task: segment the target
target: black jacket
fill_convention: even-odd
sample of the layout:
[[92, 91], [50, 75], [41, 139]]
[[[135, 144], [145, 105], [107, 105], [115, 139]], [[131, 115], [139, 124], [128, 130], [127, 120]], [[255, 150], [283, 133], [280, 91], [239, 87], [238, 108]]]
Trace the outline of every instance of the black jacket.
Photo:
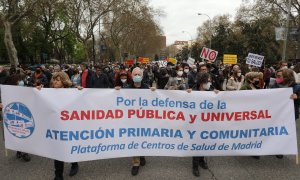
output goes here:
[[106, 74], [102, 73], [98, 76], [95, 72], [92, 77], [92, 88], [108, 88], [110, 87], [110, 83], [108, 78]]

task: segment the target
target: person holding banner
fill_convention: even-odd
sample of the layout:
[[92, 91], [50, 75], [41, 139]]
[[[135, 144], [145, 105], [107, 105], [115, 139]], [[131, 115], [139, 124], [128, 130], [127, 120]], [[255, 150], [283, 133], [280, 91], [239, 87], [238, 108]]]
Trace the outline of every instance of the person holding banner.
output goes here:
[[[220, 92], [219, 91], [215, 89], [212, 85], [212, 78], [210, 73], [198, 73], [196, 79], [196, 85], [193, 89], [193, 90], [198, 91], [213, 91], [216, 93]], [[202, 167], [204, 169], [208, 169], [208, 167], [207, 162], [206, 162], [204, 157], [203, 156], [199, 156], [197, 157], [193, 157], [192, 161], [193, 171], [193, 175], [197, 177], [201, 176], [200, 175], [199, 169], [198, 166]]]
[[[263, 75], [263, 73], [261, 72], [250, 72], [245, 75], [245, 80], [244, 84], [241, 88], [240, 90], [256, 90], [264, 88], [260, 86], [260, 81]], [[251, 156], [256, 159], [260, 159], [260, 156]]]
[[[17, 74], [17, 71], [14, 71], [15, 68], [11, 68], [10, 70], [10, 74], [7, 78], [6, 81], [6, 85], [20, 86], [24, 86], [24, 81], [22, 85], [20, 82], [23, 81], [21, 77], [21, 74]], [[16, 154], [17, 159], [21, 159], [25, 161], [25, 162], [29, 162], [31, 159], [30, 155], [28, 153], [20, 152], [22, 151], [17, 151]]]
[[[68, 88], [72, 87], [72, 83], [69, 77], [66, 73], [61, 71], [62, 72], [58, 72], [53, 75], [50, 82], [50, 88]], [[54, 160], [55, 173], [55, 177], [54, 180], [63, 180], [64, 162], [56, 160]], [[71, 170], [70, 171], [69, 176], [73, 176], [77, 174], [78, 172], [79, 167], [77, 162], [73, 162], [71, 166]], [[40, 90], [41, 90], [42, 86], [37, 86], [36, 88]], [[78, 87], [79, 90], [83, 88], [82, 87]]]
[[293, 93], [290, 98], [294, 100], [294, 105], [295, 109], [294, 114], [295, 112], [295, 119], [298, 119], [299, 117], [299, 112], [300, 98], [299, 100], [300, 94], [300, 85], [296, 84], [293, 70], [289, 69], [281, 69], [276, 72], [276, 76], [275, 83], [271, 88], [293, 88]]
[[[149, 86], [143, 82], [143, 70], [138, 67], [137, 67], [132, 70], [132, 76], [133, 82], [126, 87], [126, 88], [141, 89], [149, 89]], [[135, 176], [137, 175], [139, 171], [139, 167], [141, 166], [145, 166], [146, 162], [146, 160], [144, 156], [140, 156], [142, 157], [133, 157], [132, 161], [133, 165], [132, 166], [131, 173], [134, 177]], [[120, 90], [121, 88], [120, 86], [116, 86], [115, 88], [116, 90]], [[156, 89], [151, 89], [154, 90]]]
[[[290, 98], [293, 100], [294, 100], [294, 107], [295, 119], [296, 121], [299, 117], [299, 112], [300, 98], [299, 100], [300, 94], [300, 85], [296, 84], [296, 80], [295, 79], [293, 70], [289, 69], [281, 69], [277, 71], [276, 70], [276, 75], [275, 84], [270, 88], [288, 88], [292, 87], [293, 89], [293, 93]], [[279, 159], [283, 159], [283, 155], [277, 155], [275, 156]]]
[[115, 87], [125, 88], [129, 86], [129, 85], [133, 83], [132, 76], [131, 78], [131, 74], [130, 72], [125, 70], [121, 70], [117, 75], [115, 81]]

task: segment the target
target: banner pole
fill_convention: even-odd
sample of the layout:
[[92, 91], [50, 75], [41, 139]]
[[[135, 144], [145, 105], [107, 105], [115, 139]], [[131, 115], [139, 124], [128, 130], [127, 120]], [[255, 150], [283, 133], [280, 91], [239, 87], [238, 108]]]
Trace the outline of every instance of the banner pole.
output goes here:
[[[3, 138], [4, 143], [5, 142], [4, 131], [4, 127], [2, 122], [1, 129], [2, 134]], [[8, 151], [4, 146], [5, 150], [5, 156], [8, 157]]]

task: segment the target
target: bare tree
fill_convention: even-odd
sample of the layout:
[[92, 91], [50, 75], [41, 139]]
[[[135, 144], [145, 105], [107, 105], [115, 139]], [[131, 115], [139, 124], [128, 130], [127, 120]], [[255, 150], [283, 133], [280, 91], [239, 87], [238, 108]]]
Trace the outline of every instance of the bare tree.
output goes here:
[[10, 62], [11, 65], [16, 67], [19, 63], [17, 53], [17, 51], [14, 44], [12, 34], [12, 28], [24, 18], [34, 11], [34, 9], [39, 0], [1, 0], [0, 7], [0, 23], [3, 24], [5, 32], [4, 38], [4, 42], [7, 50], [7, 52]]
[[[79, 41], [83, 43], [85, 51], [87, 61], [90, 62], [91, 60], [91, 56], [89, 52], [89, 44], [88, 44], [91, 39], [94, 40], [94, 32], [95, 28], [98, 24], [101, 18], [102, 17], [112, 10], [112, 8], [116, 6], [118, 1], [121, 1], [119, 0], [103, 0], [99, 1], [89, 0], [67, 0], [68, 2], [68, 8], [69, 18], [71, 22], [71, 26]], [[93, 45], [94, 47], [94, 42]]]
[[154, 20], [154, 15], [160, 12], [154, 10], [148, 5], [148, 1], [142, 0], [128, 0], [126, 1], [122, 1], [109, 15], [104, 18], [105, 22], [105, 33], [109, 35], [111, 41], [111, 45], [113, 45], [116, 51], [117, 55], [116, 57], [122, 58], [122, 53], [125, 51], [131, 54], [140, 55], [145, 55], [151, 48], [153, 52], [158, 43], [159, 38], [158, 37], [161, 33], [160, 28]]

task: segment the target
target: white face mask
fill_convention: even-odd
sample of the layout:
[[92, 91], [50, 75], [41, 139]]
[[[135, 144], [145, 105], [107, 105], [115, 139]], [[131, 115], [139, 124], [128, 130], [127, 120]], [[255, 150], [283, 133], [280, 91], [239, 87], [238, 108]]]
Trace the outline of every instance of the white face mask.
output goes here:
[[179, 71], [178, 70], [177, 75], [181, 77], [183, 75], [183, 71]]
[[197, 69], [193, 69], [194, 72], [197, 72]]
[[287, 69], [289, 68], [286, 66], [284, 66], [280, 69], [284, 69], [282, 70]]
[[184, 72], [187, 73], [189, 72], [189, 69], [185, 69]]
[[127, 79], [121, 79], [121, 81], [123, 84], [127, 82]]
[[208, 82], [208, 83], [203, 85], [203, 87], [205, 90], [209, 90], [212, 84], [210, 83], [212, 82]]
[[239, 78], [242, 74], [241, 73], [237, 73], [237, 75]]

